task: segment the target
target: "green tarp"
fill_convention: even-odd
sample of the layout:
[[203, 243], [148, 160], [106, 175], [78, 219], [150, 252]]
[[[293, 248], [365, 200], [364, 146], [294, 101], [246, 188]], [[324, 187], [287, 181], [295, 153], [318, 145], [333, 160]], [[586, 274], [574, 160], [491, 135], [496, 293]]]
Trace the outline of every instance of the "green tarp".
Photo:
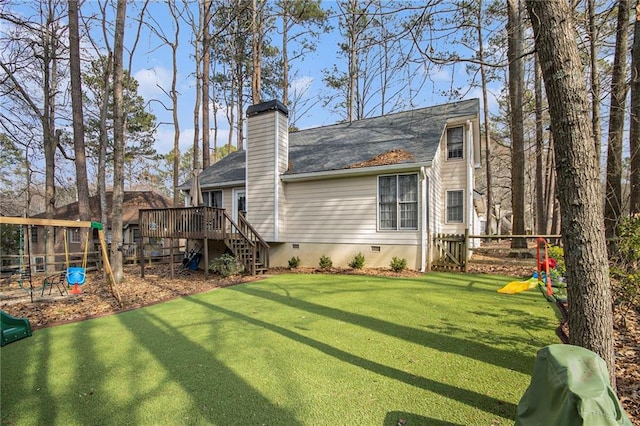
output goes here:
[[516, 425], [527, 426], [537, 425], [546, 426], [560, 425], [564, 426], [583, 425], [617, 425], [632, 426], [630, 421], [611, 387], [605, 361], [596, 354], [584, 348], [565, 344], [545, 346], [538, 352], [530, 385], [519, 402], [517, 412]]

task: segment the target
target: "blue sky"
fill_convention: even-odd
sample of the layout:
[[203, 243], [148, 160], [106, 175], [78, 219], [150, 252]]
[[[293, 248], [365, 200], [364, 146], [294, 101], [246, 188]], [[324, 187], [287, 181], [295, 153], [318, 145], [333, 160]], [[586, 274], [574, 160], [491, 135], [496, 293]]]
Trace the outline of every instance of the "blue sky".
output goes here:
[[[169, 99], [158, 86], [170, 88], [172, 74], [171, 53], [169, 46], [161, 46], [158, 39], [147, 30], [143, 30], [136, 50], [132, 67], [132, 75], [140, 82], [139, 93], [149, 102], [149, 108], [157, 117], [159, 123], [171, 123], [171, 113], [152, 99], [160, 99], [169, 105]], [[317, 50], [308, 54], [303, 59], [291, 64], [297, 74], [297, 78], [291, 85], [308, 86], [308, 93], [311, 98], [317, 98], [324, 89], [321, 70], [337, 63], [339, 68], [344, 69], [344, 59], [337, 54], [339, 37], [337, 28], [330, 33], [322, 35], [317, 45]], [[186, 150], [193, 144], [193, 108], [195, 96], [195, 79], [193, 75], [193, 48], [188, 41], [192, 36], [190, 28], [182, 23], [179, 53], [179, 118], [181, 131], [180, 144], [181, 152]], [[417, 107], [424, 107], [449, 101], [439, 93], [451, 84], [452, 77], [455, 86], [466, 87], [468, 78], [463, 65], [453, 68], [443, 68], [430, 71], [430, 80], [423, 88], [417, 101]], [[339, 121], [340, 117], [318, 104], [309, 114], [299, 118], [297, 125], [301, 129], [333, 124]], [[156, 147], [159, 153], [169, 152], [173, 147], [173, 126], [169, 124], [162, 124], [158, 127]], [[153, 15], [171, 33], [170, 27], [172, 19], [161, 3], [152, 3], [147, 13]], [[218, 121], [219, 125], [218, 134], [219, 146], [226, 143], [229, 129], [225, 117], [221, 114]], [[464, 98], [482, 97], [479, 89], [472, 89]], [[129, 47], [135, 28], [129, 26], [127, 30]], [[128, 14], [135, 13], [139, 3], [128, 7]], [[490, 104], [495, 108], [495, 97], [491, 96]], [[279, 35], [273, 34], [273, 41], [277, 44]], [[331, 6], [333, 2], [322, 2], [327, 6]], [[134, 25], [132, 20], [129, 16], [129, 25]]]

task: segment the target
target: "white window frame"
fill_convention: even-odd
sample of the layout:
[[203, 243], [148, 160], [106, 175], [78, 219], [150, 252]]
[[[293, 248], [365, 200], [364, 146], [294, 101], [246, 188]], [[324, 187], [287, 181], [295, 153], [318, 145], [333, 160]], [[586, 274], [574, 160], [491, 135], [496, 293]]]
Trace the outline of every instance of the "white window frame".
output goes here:
[[[450, 224], [461, 224], [465, 223], [465, 194], [463, 189], [457, 189], [455, 190], [447, 190], [445, 194], [446, 199], [445, 200], [445, 223]], [[448, 195], [452, 193], [461, 193], [461, 204], [454, 207], [458, 208], [458, 206], [461, 210], [461, 220], [450, 220], [449, 208], [450, 208], [449, 204], [450, 200]]]
[[46, 267], [45, 258], [44, 256], [34, 256], [33, 260], [33, 264], [35, 272], [44, 272], [46, 271]]
[[224, 192], [221, 190], [206, 190], [208, 191], [204, 191], [203, 196], [206, 192], [207, 201], [206, 199], [206, 205], [210, 207], [216, 207], [214, 206], [212, 204], [212, 198], [211, 194], [214, 193], [220, 193], [220, 205], [216, 208], [222, 208], [224, 201], [223, 196], [224, 198]]
[[239, 208], [239, 197], [242, 195], [244, 198], [245, 215], [248, 206], [247, 205], [246, 191], [245, 188], [234, 188], [232, 191], [233, 198], [232, 203], [232, 219], [238, 224], [238, 217], [240, 213]]
[[[465, 127], [461, 125], [459, 126], [452, 126], [447, 128], [446, 133], [446, 151], [447, 161], [451, 160], [453, 161], [460, 160], [464, 159], [465, 133]], [[460, 143], [456, 143], [456, 147], [455, 151], [451, 149], [450, 142], [450, 132], [458, 129], [460, 129], [462, 136], [462, 140]], [[460, 144], [460, 148], [458, 150], [457, 145]], [[455, 153], [455, 155], [451, 154]]]
[[[382, 175], [378, 176], [376, 180], [377, 186], [377, 201], [376, 205], [377, 215], [377, 231], [416, 231], [419, 229], [420, 205], [420, 185], [418, 173], [398, 173], [400, 174]], [[389, 227], [382, 228], [381, 212], [380, 207], [381, 202], [380, 185], [380, 178], [395, 177], [396, 193], [396, 198], [395, 202], [396, 206], [395, 224], [395, 228]], [[416, 184], [415, 191], [416, 197], [415, 201], [401, 201], [399, 198], [399, 176], [416, 176]], [[415, 219], [416, 227], [402, 227], [401, 224], [402, 220], [401, 215], [401, 205], [415, 204], [415, 210], [416, 214]]]
[[69, 243], [78, 244], [82, 242], [80, 234], [81, 234], [79, 227], [74, 229], [70, 229], [68, 233], [69, 237]]

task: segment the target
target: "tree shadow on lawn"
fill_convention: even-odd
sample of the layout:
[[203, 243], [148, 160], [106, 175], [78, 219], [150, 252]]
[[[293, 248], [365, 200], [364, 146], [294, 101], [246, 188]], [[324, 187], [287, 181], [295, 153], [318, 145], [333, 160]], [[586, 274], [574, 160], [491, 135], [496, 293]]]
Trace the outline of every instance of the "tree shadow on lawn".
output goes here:
[[230, 290], [261, 298], [332, 319], [346, 322], [384, 334], [444, 352], [448, 352], [491, 364], [528, 375], [530, 374], [533, 366], [534, 359], [517, 351], [502, 350], [470, 339], [463, 339], [438, 332], [427, 331], [401, 325], [363, 315], [321, 305], [273, 293], [245, 285], [228, 288]]
[[202, 306], [211, 310], [250, 324], [261, 327], [308, 346], [339, 360], [389, 378], [400, 381], [406, 384], [422, 389], [439, 394], [445, 397], [493, 414], [506, 418], [513, 418], [516, 412], [516, 405], [509, 402], [497, 399], [474, 391], [461, 388], [414, 375], [406, 372], [350, 353], [303, 335], [276, 325], [212, 304], [191, 296], [187, 296], [183, 299]]
[[398, 411], [388, 412], [382, 424], [384, 426], [397, 426], [403, 424], [411, 426], [412, 425], [447, 426], [464, 426], [459, 424], [424, 416], [413, 413]]
[[[60, 424], [72, 418], [81, 424], [100, 424], [110, 417], [110, 409], [114, 408], [112, 396], [101, 393], [103, 378], [109, 375], [108, 369], [100, 362], [90, 336], [94, 322], [86, 321], [74, 324], [73, 334], [61, 328], [52, 328], [40, 331], [30, 340], [20, 343], [26, 347], [20, 348], [20, 355], [12, 354], [3, 360], [2, 383], [3, 396], [9, 387], [11, 396], [2, 397], [2, 424], [20, 424], [33, 419], [34, 424]], [[58, 364], [61, 351], [65, 351], [64, 365]], [[18, 408], [20, 412], [14, 413]]]
[[[149, 351], [155, 358], [171, 375], [171, 379], [190, 395], [193, 403], [190, 410], [213, 424], [274, 424], [301, 425], [300, 421], [296, 419], [293, 413], [275, 405], [257, 391], [252, 386], [213, 356], [211, 352], [206, 350], [185, 337], [184, 331], [179, 331], [168, 322], [144, 310], [139, 310], [135, 315], [122, 314], [118, 316], [123, 324], [129, 328], [141, 346]], [[154, 322], [162, 323], [161, 328]], [[163, 419], [156, 419], [161, 424]], [[201, 369], [195, 370], [199, 365]], [[192, 421], [198, 420], [192, 417]]]
[[15, 350], [21, 346], [29, 345], [20, 351], [20, 356], [8, 356], [2, 360], [2, 371], [0, 375], [2, 379], [2, 393], [0, 397], [2, 412], [2, 424], [19, 424], [22, 418], [20, 413], [26, 409], [38, 411], [34, 414], [35, 424], [46, 424], [57, 417], [58, 407], [49, 382], [52, 366], [49, 361], [50, 357], [51, 340], [49, 335], [45, 335], [35, 346], [33, 339], [18, 342], [8, 349]]

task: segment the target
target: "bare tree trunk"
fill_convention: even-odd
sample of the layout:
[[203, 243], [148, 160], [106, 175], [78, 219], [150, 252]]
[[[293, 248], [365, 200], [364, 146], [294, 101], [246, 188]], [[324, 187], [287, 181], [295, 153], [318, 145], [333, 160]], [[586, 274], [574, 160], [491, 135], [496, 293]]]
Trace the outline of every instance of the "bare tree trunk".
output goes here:
[[[227, 114], [229, 126], [229, 130], [227, 144], [227, 152], [231, 153], [234, 129], [235, 120], [234, 116], [235, 112], [235, 103], [234, 99], [235, 95], [236, 78], [232, 71], [231, 78], [231, 83], [229, 91], [229, 97], [227, 100]], [[239, 145], [238, 147], [239, 151], [240, 149]]]
[[253, 104], [257, 104], [261, 102], [261, 73], [262, 39], [262, 18], [258, 10], [257, 0], [253, 0], [252, 5], [252, 61], [253, 68], [252, 79], [252, 98]]
[[490, 159], [491, 157], [491, 135], [490, 116], [487, 91], [487, 81], [486, 70], [484, 62], [483, 29], [482, 16], [483, 18], [482, 0], [479, 0], [477, 11], [477, 17], [478, 23], [477, 27], [478, 45], [478, 58], [480, 62], [480, 69], [482, 86], [483, 106], [484, 123], [485, 131], [485, 153], [486, 183], [487, 187], [486, 192], [486, 210], [487, 214], [486, 223], [486, 234], [489, 235], [492, 233], [493, 190], [492, 185], [492, 172]]
[[350, 23], [349, 34], [349, 59], [348, 63], [349, 67], [348, 76], [349, 81], [348, 86], [347, 109], [347, 118], [348, 122], [352, 122], [355, 118], [354, 116], [356, 96], [356, 91], [358, 68], [358, 29], [357, 29], [359, 18], [357, 15], [358, 4], [358, 0], [351, 0], [349, 7], [349, 15], [348, 19]]
[[75, 0], [68, 0], [68, 6], [69, 26], [70, 74], [72, 109], [73, 135], [75, 159], [77, 193], [78, 197], [79, 219], [83, 221], [91, 220], [92, 214], [90, 209], [85, 147], [84, 134], [83, 106], [82, 99], [82, 87], [80, 65], [79, 31], [78, 14], [78, 2]]
[[237, 139], [236, 143], [239, 151], [243, 150], [243, 123], [244, 101], [244, 94], [243, 90], [245, 86], [244, 87], [243, 74], [243, 67], [242, 63], [238, 62], [236, 66], [236, 71], [238, 79], [236, 90], [236, 101], [237, 111], [236, 118], [237, 122], [236, 125]]
[[543, 165], [544, 158], [543, 157], [544, 140], [543, 131], [543, 120], [542, 113], [543, 107], [541, 74], [538, 59], [536, 55], [534, 64], [535, 72], [534, 82], [535, 88], [535, 115], [536, 121], [535, 125], [536, 131], [536, 153], [535, 176], [536, 224], [537, 234], [544, 234], [547, 226], [546, 208], [545, 203]]
[[[509, 70], [509, 86], [511, 143], [512, 216], [513, 234], [520, 235], [525, 234], [525, 172], [523, 100], [524, 72], [522, 53], [523, 34], [522, 23], [522, 8], [519, 0], [507, 0], [508, 6], [508, 48]], [[512, 248], [526, 248], [526, 239], [513, 238], [512, 243]]]
[[123, 91], [123, 80], [124, 74], [123, 65], [124, 33], [126, 14], [126, 0], [117, 0], [116, 25], [114, 37], [114, 154], [114, 176], [112, 210], [112, 230], [111, 263], [116, 283], [122, 282], [123, 276], [123, 254], [122, 250], [123, 238], [123, 209], [124, 187], [124, 162], [125, 140], [125, 121]]
[[600, 78], [599, 74], [597, 50], [598, 30], [595, 21], [595, 0], [588, 0], [587, 5], [588, 21], [590, 46], [590, 80], [592, 115], [592, 126], [596, 151], [598, 158], [598, 162], [600, 165], [602, 131], [601, 130], [600, 95]]
[[282, 59], [283, 63], [282, 67], [283, 85], [282, 83], [283, 97], [283, 104], [288, 107], [289, 101], [289, 95], [288, 91], [289, 79], [288, 48], [289, 10], [288, 0], [282, 0], [282, 9], [283, 13], [282, 20]]
[[605, 220], [605, 230], [608, 241], [608, 248], [610, 257], [616, 250], [615, 238], [616, 230], [622, 211], [622, 149], [627, 88], [626, 77], [626, 64], [629, 12], [629, 0], [618, 0], [618, 18], [616, 36], [616, 43], [612, 73], [609, 128], [608, 137], [605, 208], [604, 216]]
[[104, 69], [103, 82], [103, 95], [100, 116], [100, 124], [98, 164], [98, 175], [97, 179], [98, 183], [98, 190], [100, 203], [101, 221], [106, 229], [108, 221], [108, 212], [106, 192], [106, 159], [108, 139], [107, 134], [107, 121], [109, 101], [109, 86], [113, 65], [113, 57], [112, 52], [109, 52], [106, 65]]
[[178, 206], [180, 198], [179, 193], [175, 188], [179, 185], [180, 165], [180, 150], [179, 146], [180, 132], [178, 109], [178, 102], [179, 98], [177, 90], [177, 53], [179, 44], [180, 22], [179, 14], [174, 3], [170, 3], [170, 10], [175, 26], [174, 39], [170, 44], [172, 51], [172, 79], [170, 96], [172, 103], [172, 118], [174, 130], [173, 147], [173, 205]]
[[211, 0], [204, 0], [203, 7], [202, 44], [202, 133], [202, 168], [204, 169], [210, 165], [210, 136], [209, 113], [209, 98], [210, 80], [209, 76], [210, 60], [210, 36], [209, 27], [211, 19], [210, 11], [211, 7]]
[[[193, 147], [193, 169], [196, 170], [200, 169], [200, 143], [199, 145], [200, 129], [199, 125], [200, 121], [199, 117], [201, 106], [201, 100], [202, 68], [201, 70], [202, 62], [202, 55], [200, 47], [199, 38], [197, 37], [194, 43], [195, 49], [196, 86], [195, 90], [196, 94], [194, 104], [194, 112], [193, 122], [194, 126]], [[204, 18], [203, 13], [200, 13], [199, 18], [199, 26], [197, 34], [199, 36], [203, 35], [204, 23]]]
[[634, 36], [632, 50], [631, 96], [630, 144], [630, 213], [635, 214], [640, 213], [640, 0], [639, 0], [635, 7]]
[[[57, 43], [57, 37], [53, 27], [54, 18], [51, 4], [49, 2], [49, 9], [46, 20], [46, 30], [43, 42], [44, 46], [43, 58], [44, 68], [44, 101], [43, 134], [45, 145], [45, 163], [46, 167], [45, 176], [45, 214], [48, 219], [52, 219], [54, 214], [56, 201], [55, 196], [55, 153], [59, 143], [60, 133], [56, 129], [55, 121], [56, 111], [55, 99], [57, 91], [57, 54], [55, 50]], [[45, 251], [48, 260], [55, 258], [55, 240], [53, 227], [45, 227]], [[47, 273], [53, 273], [56, 266], [47, 262]]]
[[565, 1], [548, 1], [526, 0], [535, 36], [535, 43], [542, 70], [550, 112], [557, 166], [557, 176], [567, 271], [570, 343], [590, 349], [602, 357], [607, 364], [612, 385], [615, 390], [615, 360], [613, 344], [613, 315], [608, 263], [603, 225], [603, 209], [601, 203], [597, 202], [600, 192], [600, 173], [589, 112], [589, 101], [576, 40], [576, 29], [572, 12]]
[[[545, 217], [546, 226], [543, 231], [546, 234], [556, 234], [552, 229], [555, 223], [554, 218], [556, 215], [555, 206], [556, 208], [556, 189], [557, 185], [555, 177], [555, 165], [553, 147], [553, 140], [552, 135], [550, 132], [549, 143], [549, 147], [547, 153], [547, 159], [545, 167], [545, 174], [546, 178], [545, 183]], [[560, 229], [558, 225], [558, 229], [558, 233]]]

